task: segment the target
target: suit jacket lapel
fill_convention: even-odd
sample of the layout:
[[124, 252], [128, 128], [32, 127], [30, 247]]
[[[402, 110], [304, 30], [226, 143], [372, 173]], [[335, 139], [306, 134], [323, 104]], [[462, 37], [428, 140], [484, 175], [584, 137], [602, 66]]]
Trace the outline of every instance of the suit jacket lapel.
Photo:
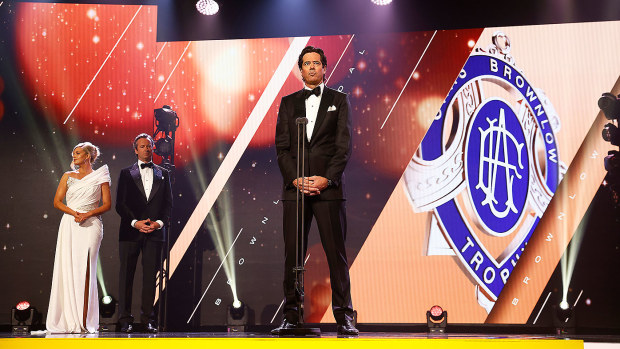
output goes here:
[[148, 198], [147, 202], [151, 200], [152, 199], [159, 188], [162, 182], [162, 173], [161, 169], [157, 166], [153, 166], [153, 183], [149, 198]]
[[333, 92], [325, 86], [323, 89], [323, 93], [320, 104], [315, 125], [313, 131], [312, 137], [310, 143], [312, 144], [316, 137], [314, 137], [320, 129], [321, 126], [326, 116], [328, 107], [333, 103], [334, 96]]
[[135, 163], [132, 168], [131, 167], [130, 173], [134, 181], [134, 182], [145, 199], [147, 199], [143, 184], [141, 178], [140, 171], [137, 163]]

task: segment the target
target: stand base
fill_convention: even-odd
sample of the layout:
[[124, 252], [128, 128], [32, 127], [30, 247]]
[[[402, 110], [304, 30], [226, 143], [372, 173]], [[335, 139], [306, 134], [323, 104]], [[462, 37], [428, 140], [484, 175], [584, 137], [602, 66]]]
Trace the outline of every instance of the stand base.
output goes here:
[[306, 336], [319, 337], [321, 336], [321, 332], [319, 328], [314, 328], [299, 327], [295, 328], [281, 329], [279, 335], [280, 337], [287, 336]]
[[15, 335], [26, 335], [30, 334], [30, 326], [24, 325], [13, 325], [12, 328], [12, 334]]

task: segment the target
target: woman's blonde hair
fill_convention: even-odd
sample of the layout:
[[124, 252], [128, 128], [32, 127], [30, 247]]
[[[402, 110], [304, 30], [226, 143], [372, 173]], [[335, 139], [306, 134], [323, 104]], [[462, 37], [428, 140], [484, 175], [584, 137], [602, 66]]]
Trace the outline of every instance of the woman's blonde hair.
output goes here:
[[89, 142], [83, 142], [78, 144], [72, 149], [74, 150], [77, 148], [81, 148], [89, 154], [90, 158], [90, 162], [92, 165], [99, 156], [101, 154], [99, 148], [93, 144]]

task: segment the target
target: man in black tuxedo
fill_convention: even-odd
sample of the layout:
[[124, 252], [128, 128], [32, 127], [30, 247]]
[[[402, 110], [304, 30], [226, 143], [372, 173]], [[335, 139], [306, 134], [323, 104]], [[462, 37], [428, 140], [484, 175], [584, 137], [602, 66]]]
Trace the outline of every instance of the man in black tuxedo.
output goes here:
[[[305, 196], [305, 225], [303, 229], [305, 250], [312, 218], [315, 218], [329, 266], [332, 292], [332, 309], [338, 325], [338, 334], [357, 335], [358, 331], [353, 324], [353, 311], [351, 298], [349, 273], [345, 247], [346, 223], [344, 180], [343, 172], [351, 154], [351, 134], [350, 107], [347, 95], [327, 87], [324, 83], [327, 61], [322, 49], [308, 46], [299, 55], [298, 64], [304, 83], [303, 89], [282, 98], [277, 119], [275, 142], [279, 167], [283, 178], [283, 225], [285, 248], [285, 270], [284, 281], [285, 305], [283, 310], [284, 318], [281, 326], [273, 330], [272, 334], [279, 334], [281, 329], [296, 327], [298, 322], [297, 295], [295, 291], [296, 226], [297, 192]], [[303, 178], [297, 178], [297, 151], [298, 137], [296, 121], [300, 116], [308, 119], [306, 135], [302, 135], [305, 148], [305, 172]], [[306, 250], [300, 253], [300, 262], [303, 263]]]
[[138, 256], [142, 252], [143, 279], [141, 313], [141, 322], [146, 324], [146, 331], [153, 333], [157, 332], [157, 323], [154, 306], [156, 276], [161, 264], [161, 250], [166, 237], [166, 230], [169, 225], [172, 203], [172, 196], [169, 172], [165, 169], [152, 163], [153, 139], [147, 134], [143, 133], [134, 138], [134, 150], [138, 160], [131, 166], [122, 170], [118, 181], [116, 205], [116, 210], [121, 217], [119, 236], [120, 271], [119, 284], [119, 321], [122, 332], [133, 333], [133, 317], [131, 313], [133, 284], [134, 277]]

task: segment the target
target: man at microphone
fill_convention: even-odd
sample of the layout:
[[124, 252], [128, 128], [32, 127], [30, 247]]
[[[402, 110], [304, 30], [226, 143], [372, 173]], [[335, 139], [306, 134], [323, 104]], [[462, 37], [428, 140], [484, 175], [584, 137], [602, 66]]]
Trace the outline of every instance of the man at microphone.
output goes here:
[[[316, 221], [329, 268], [332, 293], [332, 310], [338, 326], [338, 334], [357, 335], [358, 331], [353, 324], [353, 311], [351, 298], [349, 273], [345, 247], [346, 223], [344, 180], [344, 170], [351, 154], [351, 136], [350, 107], [347, 95], [325, 86], [324, 80], [326, 71], [327, 59], [322, 49], [308, 46], [299, 54], [298, 64], [304, 84], [303, 89], [282, 98], [277, 119], [275, 142], [279, 167], [283, 178], [283, 230], [285, 246], [284, 290], [285, 300], [283, 311], [284, 318], [281, 326], [273, 330], [271, 334], [279, 334], [281, 329], [294, 328], [298, 323], [297, 295], [295, 291], [297, 190], [304, 198], [305, 227], [300, 227], [304, 240], [302, 258], [306, 253], [308, 235], [313, 216]], [[306, 123], [306, 120], [297, 118], [307, 118], [306, 134], [302, 135], [305, 155], [304, 160], [304, 173], [297, 179], [297, 149], [299, 142], [296, 123]]]

